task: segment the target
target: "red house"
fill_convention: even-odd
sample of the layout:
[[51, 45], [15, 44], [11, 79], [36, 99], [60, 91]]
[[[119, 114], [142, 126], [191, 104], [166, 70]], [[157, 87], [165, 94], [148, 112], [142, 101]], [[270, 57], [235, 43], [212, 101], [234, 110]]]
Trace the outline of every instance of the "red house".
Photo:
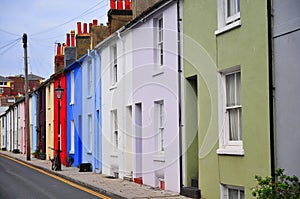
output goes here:
[[[59, 101], [55, 95], [54, 96], [54, 146], [55, 150], [58, 150], [58, 143], [60, 143], [61, 157], [61, 163], [67, 166], [67, 130], [66, 126], [67, 116], [66, 107], [67, 95], [66, 88], [67, 90], [66, 83], [66, 77], [63, 71], [64, 69], [64, 56], [61, 52], [61, 46], [62, 45], [58, 44], [57, 49], [57, 53], [55, 57], [55, 73], [52, 77], [54, 81], [54, 89], [58, 87], [60, 83], [60, 87], [64, 89], [63, 95], [62, 96], [60, 100]], [[57, 114], [60, 114], [60, 118], [59, 120], [59, 115]], [[60, 107], [60, 112], [59, 109], [59, 105]], [[59, 133], [60, 131], [60, 135], [59, 137]]]

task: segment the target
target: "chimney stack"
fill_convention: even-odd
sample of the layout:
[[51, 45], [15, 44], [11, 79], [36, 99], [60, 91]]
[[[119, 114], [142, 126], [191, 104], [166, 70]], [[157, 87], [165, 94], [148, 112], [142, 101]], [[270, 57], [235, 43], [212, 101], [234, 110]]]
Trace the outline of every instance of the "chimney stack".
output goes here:
[[155, 4], [161, 1], [162, 0], [132, 0], [131, 5], [132, 3], [133, 18], [135, 18], [141, 14], [143, 12], [154, 5]]
[[54, 72], [56, 73], [62, 71], [64, 68], [64, 55], [62, 53], [62, 47], [60, 43], [58, 43], [56, 49], [56, 53], [54, 63], [55, 64], [54, 68]]
[[84, 23], [83, 26], [83, 33], [82, 35], [81, 26], [81, 22], [77, 22], [78, 34], [77, 32], [76, 39], [76, 59], [78, 59], [85, 55], [90, 48], [91, 46], [91, 37], [89, 33], [87, 31], [87, 23]]
[[[70, 45], [65, 47], [64, 58], [64, 65], [67, 67], [71, 64], [76, 60], [76, 55], [75, 38], [75, 31], [73, 30], [71, 30], [70, 33], [67, 34], [67, 39], [69, 34], [69, 38], [71, 34], [71, 47]], [[68, 39], [66, 40], [70, 42], [70, 39]]]
[[[130, 8], [130, 0], [121, 0], [117, 0], [117, 9], [115, 9], [114, 4], [111, 0], [111, 8], [108, 12], [108, 24], [109, 34], [111, 34], [123, 26], [131, 20], [132, 20], [132, 11]], [[124, 3], [125, 5], [125, 10], [124, 7]], [[146, 0], [142, 0], [144, 1]], [[123, 2], [125, 1], [125, 3]]]
[[97, 20], [93, 20], [93, 25], [90, 30], [91, 40], [91, 49], [95, 48], [96, 45], [102, 41], [109, 35], [108, 32], [108, 27], [103, 25], [103, 24], [98, 25], [97, 26], [98, 22]]

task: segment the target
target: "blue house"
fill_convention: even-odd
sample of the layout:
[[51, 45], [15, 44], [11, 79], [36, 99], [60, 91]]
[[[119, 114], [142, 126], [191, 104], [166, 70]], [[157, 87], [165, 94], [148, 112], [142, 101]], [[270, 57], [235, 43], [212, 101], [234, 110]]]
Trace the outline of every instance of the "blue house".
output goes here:
[[30, 106], [31, 110], [30, 118], [31, 116], [30, 120], [31, 134], [32, 138], [31, 143], [31, 152], [34, 152], [37, 148], [37, 94], [36, 92], [32, 92], [30, 96]]
[[86, 56], [84, 56], [66, 67], [65, 71], [67, 80], [67, 90], [66, 88], [67, 96], [67, 149], [68, 159], [70, 162], [72, 156], [73, 162], [73, 166], [76, 167], [82, 163], [82, 146], [83, 148], [82, 139], [83, 139], [82, 134], [82, 76], [82, 68], [81, 66]]
[[100, 62], [100, 58], [97, 51], [93, 50], [88, 52], [87, 56], [84, 60], [82, 64], [82, 100], [83, 132], [83, 158], [82, 156], [83, 163], [92, 163], [93, 172], [102, 173], [102, 162], [101, 164], [102, 156], [102, 152], [101, 135], [102, 137], [101, 124], [102, 119], [101, 116], [101, 77]]

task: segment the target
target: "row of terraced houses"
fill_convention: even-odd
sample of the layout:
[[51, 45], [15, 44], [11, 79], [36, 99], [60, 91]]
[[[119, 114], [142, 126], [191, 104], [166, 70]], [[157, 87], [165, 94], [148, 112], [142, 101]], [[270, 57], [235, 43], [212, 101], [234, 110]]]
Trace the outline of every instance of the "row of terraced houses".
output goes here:
[[[68, 32], [65, 44], [58, 44], [53, 75], [42, 83], [40, 87], [30, 94], [30, 118], [24, 118], [25, 100], [19, 100], [1, 115], [1, 144], [2, 150], [26, 152], [25, 131], [25, 120], [30, 119], [31, 153], [39, 151], [47, 161], [56, 154], [51, 148], [57, 149], [59, 138], [63, 165], [77, 167], [85, 163], [91, 163], [93, 172], [99, 173], [177, 192], [187, 196], [207, 198], [251, 198], [251, 188], [255, 186], [254, 175], [273, 175], [276, 168], [283, 167], [290, 174], [300, 176], [300, 143], [300, 109], [298, 105], [300, 97], [299, 59], [300, 45], [300, 4], [298, 0], [153, 0], [111, 1], [107, 26], [100, 24], [95, 19], [91, 24], [77, 22], [77, 31]], [[64, 90], [60, 107], [53, 90], [60, 85]], [[57, 120], [60, 109], [60, 122]]]

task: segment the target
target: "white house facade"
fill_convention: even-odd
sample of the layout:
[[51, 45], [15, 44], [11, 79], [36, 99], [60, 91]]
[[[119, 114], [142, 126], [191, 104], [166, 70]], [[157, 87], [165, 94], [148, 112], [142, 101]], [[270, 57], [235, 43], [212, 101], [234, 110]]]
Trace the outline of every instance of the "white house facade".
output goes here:
[[133, 116], [135, 124], [133, 129], [135, 138], [134, 159], [135, 166], [134, 178], [139, 178], [145, 184], [163, 189], [179, 192], [180, 188], [179, 143], [179, 131], [178, 80], [178, 57], [177, 6], [176, 2], [168, 1], [169, 2], [159, 4], [159, 6], [142, 15], [133, 26], [131, 32], [133, 40], [133, 91], [132, 95], [133, 99]]

